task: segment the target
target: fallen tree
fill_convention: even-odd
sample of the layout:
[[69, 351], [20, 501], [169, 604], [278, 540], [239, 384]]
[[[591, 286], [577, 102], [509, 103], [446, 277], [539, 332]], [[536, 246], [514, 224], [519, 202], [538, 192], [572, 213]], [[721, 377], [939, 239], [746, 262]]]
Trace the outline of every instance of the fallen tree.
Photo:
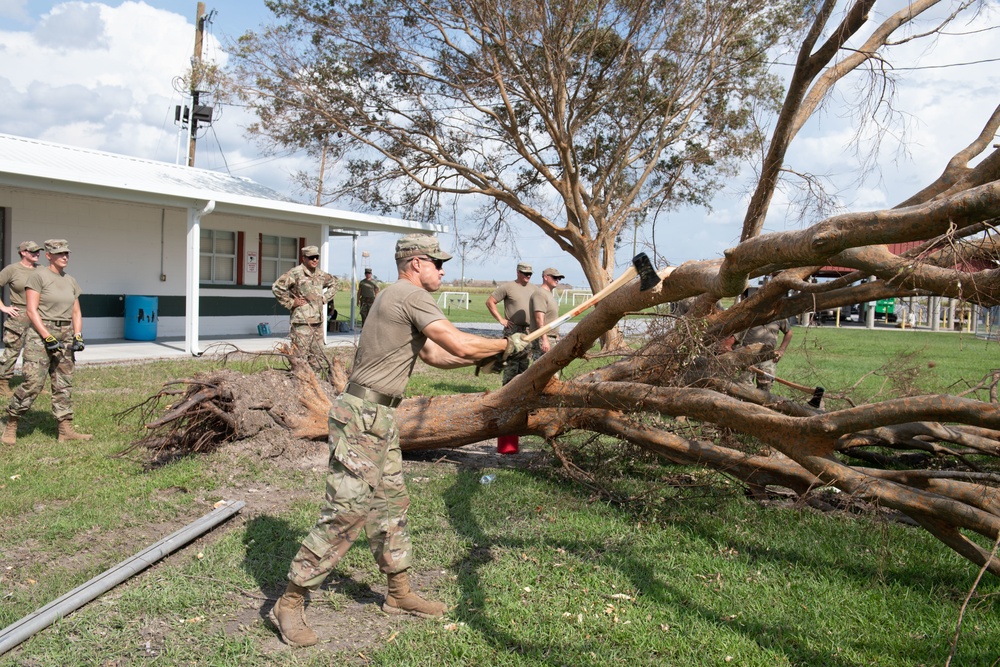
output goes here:
[[[659, 285], [642, 292], [635, 281], [603, 300], [550, 351], [508, 385], [488, 393], [409, 398], [397, 410], [405, 451], [456, 447], [507, 434], [538, 435], [556, 447], [567, 434], [585, 431], [623, 440], [676, 464], [712, 467], [744, 481], [753, 492], [777, 485], [805, 497], [827, 486], [902, 513], [970, 561], [1000, 576], [1000, 563], [991, 556], [990, 544], [1000, 540], [1000, 474], [995, 463], [1000, 452], [1000, 407], [997, 402], [998, 370], [970, 380], [979, 394], [907, 396], [866, 404], [830, 400], [825, 410], [778, 398], [737, 380], [773, 351], [760, 345], [730, 349], [723, 341], [751, 327], [802, 313], [895, 297], [949, 297], [986, 307], [1000, 305], [1000, 274], [994, 229], [1000, 213], [1000, 151], [990, 145], [1000, 126], [1000, 106], [970, 143], [955, 154], [938, 178], [894, 208], [829, 215], [799, 230], [762, 234], [764, 220], [783, 170], [790, 143], [836, 83], [863, 64], [884, 63], [893, 33], [939, 1], [922, 0], [883, 20], [860, 45], [845, 48], [866, 24], [875, 0], [855, 0], [837, 24], [831, 22], [835, 1], [816, 3], [812, 25], [805, 31], [784, 101], [759, 169], [760, 177], [748, 205], [741, 240], [720, 259], [659, 268]], [[326, 386], [292, 358], [289, 372], [261, 372], [261, 396], [241, 397], [232, 391], [232, 378], [218, 374], [186, 380], [176, 397], [168, 387], [161, 398], [177, 399], [167, 416], [149, 422], [151, 434], [136, 444], [193, 451], [231, 439], [251, 437], [265, 428], [281, 428], [299, 437], [325, 439], [327, 408], [345, 379], [341, 369]], [[597, 342], [631, 313], [660, 311], [667, 303], [694, 298], [694, 305], [682, 317], [656, 316], [632, 348], [602, 352], [616, 356], [605, 366], [573, 377], [559, 372], [589, 356]], [[681, 418], [750, 436], [765, 446], [747, 452], [727, 440], [692, 437], [690, 429], [677, 427]], [[724, 311], [714, 307], [718, 299], [741, 296], [751, 278], [769, 278], [757, 292]], [[842, 267], [845, 275], [825, 283], [809, 279], [824, 266]], [[974, 3], [957, 1], [942, 26]], [[889, 251], [889, 244], [913, 244], [898, 255]]]

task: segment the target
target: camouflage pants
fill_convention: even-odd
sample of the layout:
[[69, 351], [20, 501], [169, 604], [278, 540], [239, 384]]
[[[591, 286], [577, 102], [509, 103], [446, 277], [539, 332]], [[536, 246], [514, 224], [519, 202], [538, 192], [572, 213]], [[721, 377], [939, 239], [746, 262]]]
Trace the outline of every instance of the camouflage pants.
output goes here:
[[330, 413], [330, 455], [326, 484], [325, 502], [318, 521], [304, 540], [289, 569], [288, 579], [297, 585], [312, 589], [319, 587], [365, 528], [370, 549], [382, 573], [396, 573], [409, 569], [411, 562], [411, 541], [407, 526], [409, 499], [403, 476], [401, 452], [394, 410], [344, 393], [336, 399]]
[[318, 377], [327, 377], [329, 367], [324, 348], [324, 331], [321, 323], [313, 324], [297, 323], [290, 325], [290, 337], [293, 354], [304, 356], [311, 367]]
[[[749, 372], [741, 376], [740, 381], [746, 384], [753, 386], [756, 381], [756, 387], [762, 390], [770, 392], [773, 382], [771, 378], [763, 376], [753, 371]], [[755, 367], [773, 376], [776, 372], [777, 362], [772, 359], [758, 362]]]
[[74, 354], [70, 349], [73, 338], [72, 324], [58, 326], [47, 325], [49, 331], [64, 347], [52, 353], [46, 350], [42, 339], [33, 327], [26, 330], [22, 370], [25, 381], [14, 391], [7, 408], [8, 416], [19, 417], [28, 411], [44, 387], [46, 375], [50, 378], [52, 405], [52, 412], [58, 422], [73, 418], [71, 399], [73, 382]]
[[3, 327], [3, 338], [4, 350], [0, 360], [0, 380], [9, 380], [13, 375], [16, 361], [23, 349], [27, 331], [31, 326], [25, 313], [16, 318], [8, 318]]
[[373, 300], [360, 300], [360, 311], [361, 323], [362, 327], [374, 302]]
[[[529, 354], [521, 359], [510, 362], [502, 369], [502, 384], [505, 385], [511, 381], [518, 375], [526, 371], [530, 364], [531, 359]], [[527, 326], [517, 325], [509, 325], [503, 329], [505, 338], [515, 333], [519, 333], [523, 334], [527, 333]]]

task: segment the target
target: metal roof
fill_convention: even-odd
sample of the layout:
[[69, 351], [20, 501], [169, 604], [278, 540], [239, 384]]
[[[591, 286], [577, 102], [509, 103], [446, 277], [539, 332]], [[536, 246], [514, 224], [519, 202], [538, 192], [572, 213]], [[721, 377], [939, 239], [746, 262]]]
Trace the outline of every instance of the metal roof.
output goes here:
[[215, 201], [215, 212], [310, 224], [324, 224], [347, 230], [394, 232], [445, 232], [445, 228], [439, 225], [320, 207], [294, 202], [284, 195], [252, 180], [211, 171], [9, 135], [0, 134], [0, 185], [92, 196], [115, 200], [185, 208], [201, 208], [209, 201]]

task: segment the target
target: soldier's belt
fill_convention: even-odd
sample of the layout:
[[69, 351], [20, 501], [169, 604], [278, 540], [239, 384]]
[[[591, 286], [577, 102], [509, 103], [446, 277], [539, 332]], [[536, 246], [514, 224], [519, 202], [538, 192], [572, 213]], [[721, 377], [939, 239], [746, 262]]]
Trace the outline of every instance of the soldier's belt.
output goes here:
[[403, 398], [385, 394], [354, 383], [349, 382], [346, 387], [345, 392], [363, 400], [370, 401], [391, 408], [397, 407]]
[[53, 320], [43, 319], [42, 322], [47, 325], [58, 326], [60, 327], [64, 326], [68, 326], [72, 324], [72, 320]]

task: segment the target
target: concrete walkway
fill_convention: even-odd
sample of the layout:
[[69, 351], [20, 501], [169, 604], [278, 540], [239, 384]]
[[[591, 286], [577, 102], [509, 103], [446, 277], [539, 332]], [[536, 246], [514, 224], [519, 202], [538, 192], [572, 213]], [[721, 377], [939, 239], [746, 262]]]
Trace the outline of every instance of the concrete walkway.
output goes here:
[[[135, 341], [120, 339], [111, 339], [87, 341], [85, 350], [76, 354], [76, 365], [126, 363], [161, 359], [178, 360], [193, 359], [193, 356], [185, 352], [185, 341], [182, 337], [172, 338], [166, 337], [151, 341]], [[289, 344], [288, 336], [270, 336], [235, 336], [209, 339], [205, 338], [200, 340], [201, 358], [217, 358], [225, 354], [238, 350], [249, 352], [271, 351], [281, 344]], [[355, 334], [349, 333], [328, 334], [328, 346], [350, 346], [355, 344]]]

